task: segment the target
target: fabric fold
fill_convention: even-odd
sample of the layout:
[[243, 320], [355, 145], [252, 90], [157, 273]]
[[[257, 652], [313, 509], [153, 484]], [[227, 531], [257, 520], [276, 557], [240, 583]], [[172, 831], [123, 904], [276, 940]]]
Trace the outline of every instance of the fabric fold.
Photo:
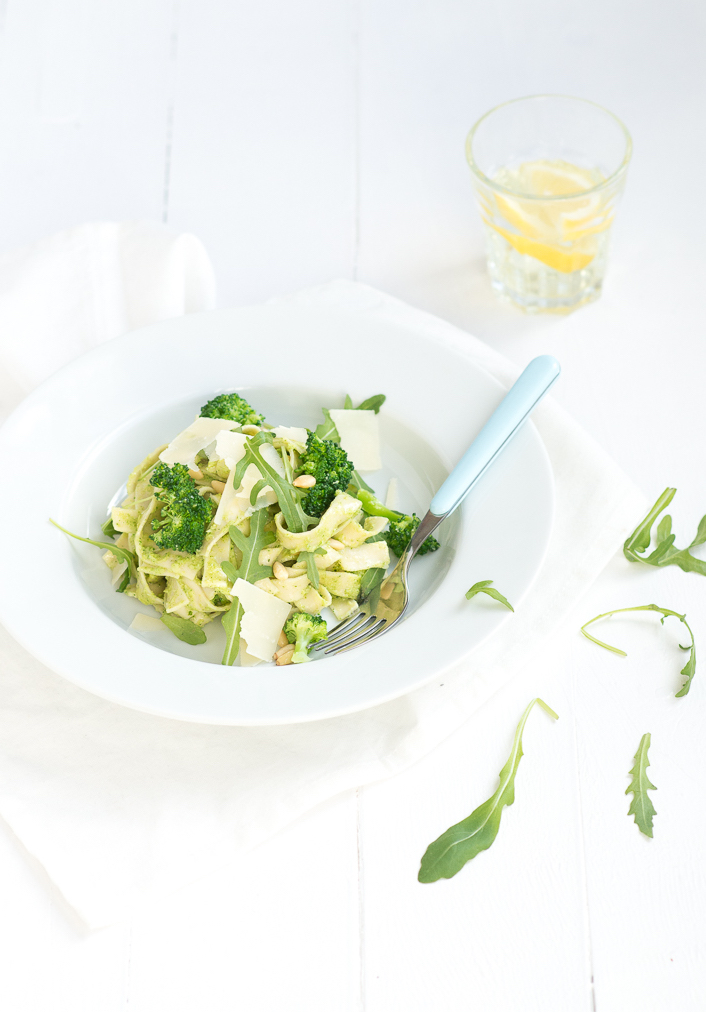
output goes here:
[[26, 248], [0, 255], [0, 419], [6, 416], [34, 387], [82, 352], [132, 329], [186, 313], [212, 309], [215, 305], [215, 280], [210, 262], [202, 243], [192, 234], [178, 234], [159, 224], [139, 222], [100, 222], [85, 224], [46, 238]]

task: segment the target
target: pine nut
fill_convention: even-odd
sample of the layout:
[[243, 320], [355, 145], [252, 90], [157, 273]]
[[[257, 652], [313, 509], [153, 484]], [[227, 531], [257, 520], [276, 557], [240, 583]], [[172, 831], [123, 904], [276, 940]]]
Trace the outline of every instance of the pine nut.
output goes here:
[[252, 436], [256, 434], [261, 431], [259, 426], [251, 424], [246, 425], [242, 426], [241, 430], [244, 434]]
[[279, 633], [278, 644], [278, 648], [280, 648], [290, 645], [286, 635], [283, 630]]
[[313, 475], [303, 474], [296, 478], [292, 483], [295, 487], [302, 488], [312, 488], [316, 484], [316, 480]]
[[225, 483], [217, 480], [212, 480], [211, 486], [215, 492], [220, 494], [224, 491], [225, 487]]
[[294, 652], [295, 646], [294, 644], [288, 644], [288, 646], [281, 649], [275, 655], [275, 659], [276, 665], [280, 666], [290, 664], [292, 663], [292, 657]]
[[290, 574], [288, 569], [279, 562], [275, 561], [273, 565], [273, 574], [276, 579], [284, 580], [288, 579]]
[[337, 551], [343, 550], [344, 546], [340, 541], [333, 539], [329, 539], [328, 546]]
[[201, 470], [197, 468], [188, 470], [189, 475], [194, 481], [199, 480], [203, 478], [203, 474]]

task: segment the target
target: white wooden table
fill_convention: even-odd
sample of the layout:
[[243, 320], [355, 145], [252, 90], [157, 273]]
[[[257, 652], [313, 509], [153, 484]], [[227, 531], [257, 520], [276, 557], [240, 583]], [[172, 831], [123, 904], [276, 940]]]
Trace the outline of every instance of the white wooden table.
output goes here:
[[[522, 364], [541, 351], [557, 355], [565, 371], [556, 395], [652, 497], [670, 483], [679, 489], [673, 512], [680, 542], [688, 540], [706, 506], [703, 292], [706, 285], [703, 113], [706, 85], [704, 10], [692, 0], [567, 4], [558, 0], [335, 0], [120, 0], [4, 0], [0, 5], [0, 246], [9, 249], [83, 220], [149, 218], [201, 236], [217, 267], [221, 305], [244, 304], [339, 276], [364, 280], [461, 325]], [[706, 678], [699, 668], [690, 697], [676, 701], [678, 629], [627, 620], [609, 631], [631, 654], [623, 661], [582, 640], [576, 627], [600, 610], [652, 601], [687, 612], [701, 644], [706, 636], [706, 580], [671, 569], [660, 573], [617, 558], [543, 657], [433, 754], [399, 777], [332, 800], [234, 866], [180, 892], [130, 925], [84, 935], [47, 879], [5, 827], [0, 833], [0, 1007], [9, 1012], [226, 1012], [453, 1012], [472, 1009], [493, 1012], [695, 1012], [706, 1009], [704, 832]], [[481, 113], [501, 100], [544, 91], [582, 95], [608, 105], [631, 126], [635, 151], [603, 301], [572, 316], [529, 318], [495, 301], [482, 268], [482, 238], [463, 155], [464, 133]], [[428, 842], [493, 792], [524, 704], [538, 693], [562, 715], [555, 726], [536, 713], [528, 724], [515, 806], [506, 811], [497, 844], [451, 881], [423, 887], [415, 881], [419, 858]], [[652, 732], [651, 777], [658, 786], [654, 841], [644, 839], [627, 815], [626, 775], [644, 731]]]

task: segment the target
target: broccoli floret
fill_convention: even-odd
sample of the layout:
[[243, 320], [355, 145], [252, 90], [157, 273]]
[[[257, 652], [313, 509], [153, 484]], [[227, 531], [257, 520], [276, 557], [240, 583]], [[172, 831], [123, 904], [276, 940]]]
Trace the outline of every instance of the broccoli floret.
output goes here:
[[316, 484], [307, 494], [302, 502], [302, 507], [307, 514], [313, 517], [321, 517], [330, 505], [338, 491], [345, 491], [349, 485], [353, 471], [353, 465], [346, 453], [338, 444], [330, 440], [321, 439], [309, 430], [306, 448], [300, 459], [300, 465], [297, 474], [309, 474], [315, 476]]
[[161, 516], [152, 522], [152, 537], [157, 547], [195, 554], [202, 546], [206, 530], [212, 518], [212, 506], [200, 494], [185, 465], [177, 463], [170, 467], [161, 461], [155, 468], [150, 480], [161, 507]]
[[200, 417], [205, 417], [231, 420], [241, 425], [260, 425], [264, 420], [264, 416], [257, 413], [245, 399], [233, 391], [233, 393], [218, 395], [201, 408]]
[[[383, 536], [391, 551], [400, 558], [403, 554], [421, 521], [415, 514], [404, 516], [398, 521], [391, 521], [388, 531], [384, 532]], [[422, 543], [416, 554], [423, 555], [437, 550], [441, 545], [431, 534]]]
[[308, 651], [314, 643], [327, 638], [327, 626], [325, 620], [320, 617], [301, 612], [297, 612], [285, 621], [283, 630], [289, 642], [296, 644], [292, 659], [292, 663], [300, 663], [309, 661]]
[[[390, 520], [389, 530], [383, 533], [383, 537], [391, 551], [400, 558], [403, 554], [421, 521], [415, 514], [405, 515], [387, 508], [372, 492], [362, 489], [357, 492], [357, 497], [361, 502], [366, 513], [373, 516], [382, 516]], [[417, 552], [418, 555], [423, 555], [437, 550], [440, 546], [439, 542], [431, 535], [424, 540]]]

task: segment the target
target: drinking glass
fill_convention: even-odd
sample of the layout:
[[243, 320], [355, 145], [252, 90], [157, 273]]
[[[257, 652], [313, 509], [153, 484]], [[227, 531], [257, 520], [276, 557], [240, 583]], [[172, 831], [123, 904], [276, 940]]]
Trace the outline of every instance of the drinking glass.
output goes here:
[[610, 230], [625, 180], [632, 149], [631, 137], [619, 118], [591, 101], [559, 95], [539, 95], [514, 100], [490, 110], [471, 129], [465, 147], [485, 228], [488, 270], [494, 290], [528, 312], [569, 312], [599, 297], [605, 272]]

